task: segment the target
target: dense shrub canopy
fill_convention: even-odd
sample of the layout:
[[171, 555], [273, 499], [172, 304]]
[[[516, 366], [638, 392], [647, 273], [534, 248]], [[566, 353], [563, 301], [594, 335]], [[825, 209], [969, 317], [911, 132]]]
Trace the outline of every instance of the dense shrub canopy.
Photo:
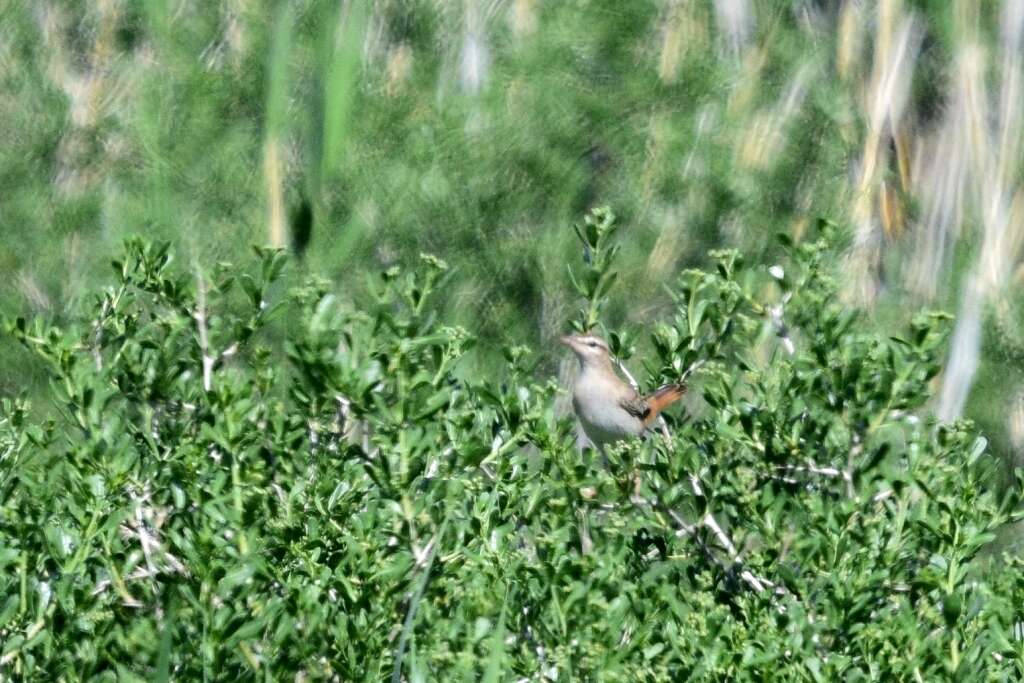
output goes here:
[[[52, 376], [53, 419], [39, 423], [21, 401], [4, 401], [0, 432], [0, 677], [30, 680], [378, 680], [382, 679], [685, 680], [689, 678], [835, 680], [1017, 678], [1024, 674], [1020, 625], [1024, 583], [1021, 561], [980, 555], [1014, 508], [1015, 496], [1000, 501], [980, 483], [991, 466], [985, 443], [967, 423], [937, 425], [923, 412], [947, 323], [942, 315], [921, 314], [902, 339], [865, 333], [855, 312], [836, 304], [836, 286], [821, 266], [825, 241], [791, 248], [789, 260], [768, 271], [747, 268], [735, 252], [715, 253], [715, 272], [685, 271], [673, 285], [674, 315], [657, 326], [641, 380], [649, 387], [688, 375], [694, 387], [685, 409], [672, 411], [662, 433], [612, 451], [607, 464], [577, 448], [573, 420], [556, 414], [557, 384], [534, 374], [528, 349], [509, 348], [504, 377], [470, 377], [458, 367], [471, 336], [436, 319], [431, 302], [449, 274], [446, 264], [430, 256], [410, 271], [388, 270], [374, 281], [372, 302], [358, 307], [320, 280], [286, 292], [276, 282], [286, 260], [276, 251], [260, 251], [255, 267], [185, 271], [164, 247], [132, 240], [84, 325], [59, 330], [18, 319], [8, 330], [45, 360]], [[580, 229], [590, 264], [574, 278], [588, 302], [575, 325], [594, 326], [613, 281], [612, 217], [598, 211]], [[629, 334], [610, 337], [620, 359], [633, 352]], [[264, 325], [283, 319], [288, 338], [278, 340]]]

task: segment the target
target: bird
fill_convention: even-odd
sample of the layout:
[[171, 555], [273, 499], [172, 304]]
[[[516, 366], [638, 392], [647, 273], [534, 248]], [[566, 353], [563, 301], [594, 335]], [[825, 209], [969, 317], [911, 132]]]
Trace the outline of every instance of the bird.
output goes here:
[[642, 396], [616, 373], [609, 346], [604, 340], [591, 334], [575, 334], [560, 337], [560, 341], [573, 351], [579, 362], [579, 370], [572, 389], [574, 410], [584, 432], [592, 444], [603, 454], [606, 447], [621, 441], [641, 436], [653, 423], [663, 410], [680, 399], [688, 389], [682, 382], [666, 384], [647, 396]]

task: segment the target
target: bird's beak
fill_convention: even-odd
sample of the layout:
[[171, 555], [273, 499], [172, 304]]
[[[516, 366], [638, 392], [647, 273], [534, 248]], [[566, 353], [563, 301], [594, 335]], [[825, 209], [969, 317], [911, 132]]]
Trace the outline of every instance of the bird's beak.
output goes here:
[[573, 346], [574, 338], [572, 335], [564, 335], [559, 338], [559, 341], [564, 344], [571, 347]]

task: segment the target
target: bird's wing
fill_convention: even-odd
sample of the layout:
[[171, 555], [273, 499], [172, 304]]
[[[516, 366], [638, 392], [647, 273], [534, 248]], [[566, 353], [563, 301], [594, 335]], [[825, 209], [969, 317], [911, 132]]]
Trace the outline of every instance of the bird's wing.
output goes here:
[[630, 392], [630, 395], [623, 397], [619, 400], [619, 405], [631, 415], [644, 422], [651, 412], [651, 408], [646, 400], [634, 392]]

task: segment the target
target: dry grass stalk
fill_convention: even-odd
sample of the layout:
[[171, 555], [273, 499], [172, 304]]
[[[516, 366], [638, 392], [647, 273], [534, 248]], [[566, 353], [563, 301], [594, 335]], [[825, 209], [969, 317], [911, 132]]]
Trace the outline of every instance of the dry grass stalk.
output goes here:
[[949, 420], [961, 416], [980, 361], [983, 314], [986, 303], [1003, 294], [1015, 269], [1024, 237], [1024, 212], [1021, 208], [1024, 189], [1019, 171], [1022, 151], [1019, 135], [1022, 112], [1021, 94], [1022, 62], [1020, 51], [1024, 29], [1024, 0], [1006, 0], [1002, 7], [999, 84], [999, 107], [991, 112], [986, 85], [988, 53], [971, 27], [975, 26], [977, 7], [965, 0], [956, 6], [965, 33], [957, 60], [957, 94], [966, 117], [962, 132], [969, 161], [971, 197], [976, 208], [982, 232], [977, 264], [968, 275], [953, 336], [951, 355], [944, 374], [938, 409], [939, 418]]
[[511, 23], [513, 32], [516, 37], [521, 39], [532, 35], [536, 30], [538, 22], [537, 15], [537, 0], [514, 0], [511, 15]]
[[691, 50], [700, 53], [707, 49], [708, 41], [708, 26], [692, 0], [670, 0], [667, 5], [664, 17], [660, 25], [660, 47], [658, 55], [658, 76], [663, 83], [670, 84], [677, 80], [682, 60]]
[[286, 235], [285, 230], [285, 214], [282, 183], [282, 166], [280, 146], [280, 141], [274, 136], [268, 136], [264, 146], [264, 175], [266, 187], [267, 205], [268, 237], [268, 244], [275, 248], [284, 248]]
[[92, 13], [97, 24], [90, 47], [84, 54], [77, 55], [68, 35], [69, 20], [64, 11], [52, 4], [44, 5], [39, 13], [40, 31], [48, 58], [47, 75], [68, 99], [69, 125], [58, 146], [57, 153], [55, 184], [61, 194], [72, 196], [78, 195], [94, 187], [104, 175], [106, 165], [101, 148], [91, 141], [92, 132], [107, 115], [114, 110], [124, 92], [117, 78], [122, 73], [114, 68], [117, 57], [116, 34], [123, 10], [120, 0], [101, 0], [77, 17], [82, 22]]
[[855, 0], [844, 0], [839, 17], [837, 43], [836, 64], [837, 72], [841, 79], [846, 80], [850, 78], [855, 67], [858, 63], [858, 59], [863, 43], [863, 28], [865, 24], [863, 16], [863, 5]]
[[756, 18], [754, 8], [750, 0], [715, 0], [713, 4], [715, 12], [716, 21], [719, 31], [725, 37], [725, 45], [730, 53], [734, 56], [739, 56], [746, 47], [754, 33], [756, 26]]
[[854, 230], [854, 243], [847, 258], [846, 271], [850, 285], [846, 290], [849, 300], [860, 305], [874, 304], [879, 289], [878, 274], [880, 259], [881, 236], [874, 208], [879, 205], [876, 195], [883, 179], [883, 173], [887, 165], [890, 142], [899, 126], [907, 98], [919, 37], [914, 18], [903, 13], [899, 0], [882, 0], [879, 9], [872, 73], [866, 88], [864, 103], [867, 132], [851, 209], [851, 219]]
[[802, 106], [806, 96], [813, 71], [811, 64], [807, 63], [800, 67], [792, 78], [779, 101], [769, 108], [754, 115], [752, 125], [748, 125], [745, 135], [740, 137], [737, 144], [736, 157], [738, 166], [752, 170], [763, 170], [769, 168], [784, 150], [787, 142], [787, 128]]

